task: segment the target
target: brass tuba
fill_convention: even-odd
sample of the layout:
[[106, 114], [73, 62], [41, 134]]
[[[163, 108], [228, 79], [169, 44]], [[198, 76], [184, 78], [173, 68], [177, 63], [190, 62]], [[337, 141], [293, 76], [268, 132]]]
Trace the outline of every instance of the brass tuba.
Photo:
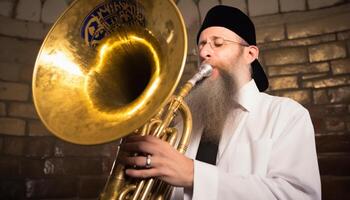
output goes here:
[[[192, 124], [191, 114], [183, 99], [198, 80], [209, 75], [211, 68], [206, 66], [180, 90], [179, 95], [172, 96], [180, 79], [184, 68], [187, 51], [187, 39], [186, 30], [183, 19], [174, 2], [170, 0], [76, 0], [70, 6], [58, 19], [44, 40], [37, 58], [33, 74], [33, 100], [39, 116], [48, 129], [59, 138], [72, 143], [88, 145], [105, 143], [119, 139], [133, 132], [143, 135], [150, 134], [167, 141], [182, 153], [186, 151], [191, 132]], [[102, 199], [168, 199], [172, 189], [166, 184], [153, 178], [146, 180], [135, 180], [124, 176], [124, 166], [115, 163], [107, 184], [100, 197]], [[184, 126], [182, 134], [178, 134], [176, 130], [168, 126], [178, 111], [183, 116]]]

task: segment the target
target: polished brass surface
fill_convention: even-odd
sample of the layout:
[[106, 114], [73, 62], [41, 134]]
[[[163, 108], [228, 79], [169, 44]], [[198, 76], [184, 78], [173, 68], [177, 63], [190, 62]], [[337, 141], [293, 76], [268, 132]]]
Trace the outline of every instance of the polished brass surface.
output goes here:
[[[139, 129], [135, 132], [141, 135], [152, 135], [166, 141], [181, 153], [185, 153], [189, 144], [192, 127], [192, 118], [190, 110], [187, 105], [183, 100], [194, 85], [191, 83], [186, 83], [180, 90], [179, 94], [171, 99], [167, 106], [163, 109], [154, 117], [150, 119], [148, 123], [144, 124], [142, 128]], [[124, 173], [125, 165], [114, 163], [110, 176], [104, 189], [100, 196], [100, 200], [107, 200], [112, 199], [125, 200], [129, 199], [136, 200], [154, 200], [169, 199], [172, 191], [172, 187], [164, 182], [156, 178], [142, 179], [135, 179], [125, 176]], [[182, 115], [183, 127], [182, 134], [178, 134], [177, 130], [169, 126], [178, 112]], [[180, 138], [177, 144], [176, 142], [178, 137]]]
[[[185, 26], [181, 14], [172, 0], [76, 0], [71, 5], [53, 26], [46, 38], [42, 46], [36, 62], [33, 77], [33, 93], [35, 106], [41, 119], [51, 132], [62, 139], [76, 144], [98, 144], [112, 141], [122, 137], [132, 132], [142, 135], [152, 135], [168, 142], [181, 153], [185, 152], [189, 143], [192, 126], [192, 119], [190, 110], [183, 100], [195, 83], [192, 79], [182, 88], [177, 96], [172, 96], [183, 71], [187, 47], [187, 39]], [[169, 199], [173, 187], [156, 178], [144, 179], [135, 179], [125, 176], [124, 171], [126, 167], [118, 163], [114, 162], [107, 184], [101, 194], [99, 199], [138, 200], [144, 200]], [[184, 126], [181, 134], [174, 128], [169, 126], [177, 113], [181, 114]], [[118, 21], [126, 21], [129, 23], [120, 25]]]
[[[35, 106], [41, 119], [50, 131], [63, 140], [79, 144], [98, 144], [116, 140], [141, 127], [165, 105], [174, 91], [183, 71], [187, 49], [187, 37], [184, 22], [174, 2], [167, 0], [128, 0], [113, 0], [118, 3], [118, 9], [128, 9], [124, 2], [136, 2], [145, 18], [144, 24], [117, 27], [108, 29], [109, 35], [100, 41], [89, 41], [81, 36], [81, 27], [87, 15], [98, 6], [109, 1], [97, 0], [75, 0], [54, 25], [45, 39], [37, 58], [33, 75], [33, 94]], [[86, 29], [85, 34], [89, 33], [90, 29]]]

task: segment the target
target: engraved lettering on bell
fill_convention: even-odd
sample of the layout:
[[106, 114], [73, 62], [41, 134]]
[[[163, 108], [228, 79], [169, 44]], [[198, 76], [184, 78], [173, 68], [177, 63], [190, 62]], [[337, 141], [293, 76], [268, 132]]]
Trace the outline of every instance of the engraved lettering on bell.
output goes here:
[[81, 32], [81, 36], [84, 40], [87, 45], [94, 48], [98, 45], [100, 41], [117, 30], [123, 26], [138, 26], [145, 27], [146, 21], [144, 14], [143, 7], [138, 3], [134, 0], [111, 0], [103, 3], [97, 6], [89, 14], [82, 23]]

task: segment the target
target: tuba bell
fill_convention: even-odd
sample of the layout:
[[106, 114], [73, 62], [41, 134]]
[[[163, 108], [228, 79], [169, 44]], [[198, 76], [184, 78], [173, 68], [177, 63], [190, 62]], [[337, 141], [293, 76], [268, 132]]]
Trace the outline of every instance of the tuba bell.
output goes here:
[[[134, 132], [143, 135], [152, 135], [167, 141], [182, 153], [186, 151], [190, 136], [192, 125], [192, 120], [190, 111], [183, 99], [195, 84], [199, 80], [210, 74], [211, 68], [207, 65], [179, 90], [179, 95], [172, 96], [181, 77], [184, 68], [187, 52], [187, 39], [186, 28], [181, 14], [172, 0], [75, 0], [54, 24], [45, 39], [38, 54], [33, 74], [33, 82], [32, 86], [34, 103], [39, 117], [46, 127], [55, 135], [61, 139], [72, 143], [84, 145], [100, 144], [114, 141]], [[143, 180], [137, 180], [129, 178], [124, 175], [124, 166], [115, 162], [104, 190], [99, 199], [168, 199], [171, 193], [171, 187], [161, 181], [154, 178]], [[181, 134], [169, 126], [177, 113], [181, 113], [184, 123], [184, 128]]]

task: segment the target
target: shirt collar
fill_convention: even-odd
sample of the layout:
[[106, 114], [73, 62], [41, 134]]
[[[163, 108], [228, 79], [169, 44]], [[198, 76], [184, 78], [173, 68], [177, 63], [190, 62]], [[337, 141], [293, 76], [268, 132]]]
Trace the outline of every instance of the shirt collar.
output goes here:
[[251, 80], [240, 88], [236, 96], [235, 97], [235, 101], [245, 109], [248, 111], [252, 111], [253, 108], [256, 104], [258, 100], [259, 91], [254, 80], [253, 79]]

